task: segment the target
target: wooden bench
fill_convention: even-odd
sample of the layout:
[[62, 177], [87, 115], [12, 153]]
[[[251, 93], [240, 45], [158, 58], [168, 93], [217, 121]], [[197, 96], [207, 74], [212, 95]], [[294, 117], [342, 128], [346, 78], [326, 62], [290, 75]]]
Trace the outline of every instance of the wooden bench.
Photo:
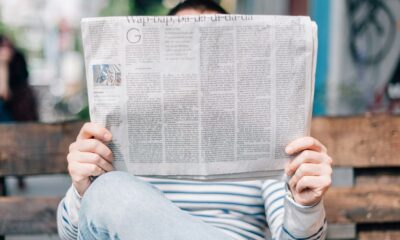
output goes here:
[[[24, 176], [51, 174], [67, 173], [67, 167], [66, 156], [69, 144], [74, 141], [83, 123], [79, 122], [67, 122], [69, 123], [51, 124], [30, 123], [16, 124], [4, 124], [0, 125], [0, 176], [4, 182], [4, 177], [17, 175]], [[18, 197], [9, 196], [5, 197], [0, 197], [0, 235], [10, 235], [19, 234], [23, 235], [40, 234], [51, 234], [57, 232], [56, 217], [57, 205], [61, 198], [37, 197]], [[5, 185], [1, 183], [0, 190], [3, 196], [6, 192]]]
[[[329, 191], [324, 199], [329, 223], [329, 239], [400, 239], [400, 117], [384, 115], [341, 118], [315, 118], [313, 122], [312, 135], [326, 144], [334, 161], [334, 185]], [[0, 177], [4, 182], [4, 177], [18, 175], [26, 176], [48, 174], [67, 173], [66, 156], [69, 144], [73, 142], [83, 122], [69, 122], [56, 124], [27, 123], [21, 124], [6, 124], [0, 125]], [[10, 235], [53, 234], [57, 232], [56, 221], [56, 210], [61, 197], [26, 197], [4, 196], [0, 198], [0, 235]], [[0, 192], [5, 193], [4, 185], [0, 184]]]
[[[311, 134], [325, 144], [329, 150], [329, 154], [333, 157], [335, 166], [333, 180], [339, 182], [349, 177], [348, 183], [335, 185], [329, 190], [324, 200], [328, 218], [332, 231], [329, 231], [329, 235], [338, 238], [342, 235], [347, 239], [351, 236], [352, 224], [355, 228], [355, 232], [358, 239], [400, 239], [400, 117], [384, 115], [377, 116], [334, 118], [317, 118], [313, 120]], [[341, 174], [341, 172], [350, 173], [351, 177]]]

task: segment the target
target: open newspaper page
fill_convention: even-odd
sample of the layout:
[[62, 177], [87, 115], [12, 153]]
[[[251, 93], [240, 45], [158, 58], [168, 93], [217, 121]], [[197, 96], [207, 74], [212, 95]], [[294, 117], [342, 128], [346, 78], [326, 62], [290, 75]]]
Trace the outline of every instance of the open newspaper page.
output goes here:
[[208, 180], [262, 178], [282, 175], [285, 163], [290, 159], [283, 149], [292, 140], [309, 134], [313, 99], [317, 41], [315, 24], [307, 17], [236, 15], [201, 15], [197, 16], [134, 17], [89, 18], [82, 20], [82, 28], [91, 121], [99, 123], [111, 130], [114, 139], [110, 145], [115, 157], [114, 167], [137, 175]]

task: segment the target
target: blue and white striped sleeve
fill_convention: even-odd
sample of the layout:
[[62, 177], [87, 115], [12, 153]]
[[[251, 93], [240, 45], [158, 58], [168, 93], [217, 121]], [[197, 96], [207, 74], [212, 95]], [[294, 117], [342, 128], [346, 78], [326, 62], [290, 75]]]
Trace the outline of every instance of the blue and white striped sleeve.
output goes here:
[[312, 240], [325, 239], [327, 230], [327, 226], [324, 207], [322, 201], [313, 206], [303, 206], [297, 203], [292, 199], [291, 194], [284, 181], [268, 180], [262, 184], [262, 195], [264, 203], [268, 225], [273, 239], [286, 239], [295, 240], [299, 239], [306, 240]]
[[62, 240], [73, 240], [77, 239], [78, 229], [79, 216], [78, 214], [81, 203], [81, 198], [73, 186], [71, 186], [67, 192], [65, 197], [63, 198], [58, 207], [57, 215], [57, 219], [58, 233]]

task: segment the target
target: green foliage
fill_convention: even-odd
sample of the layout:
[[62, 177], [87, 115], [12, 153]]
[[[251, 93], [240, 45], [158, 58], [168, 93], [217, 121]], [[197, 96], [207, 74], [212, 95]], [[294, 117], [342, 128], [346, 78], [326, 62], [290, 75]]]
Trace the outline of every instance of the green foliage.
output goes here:
[[13, 29], [8, 26], [2, 22], [0, 20], [0, 35], [6, 36], [9, 39], [13, 42], [15, 42], [15, 38], [17, 30], [18, 29]]
[[131, 15], [153, 15], [155, 16], [160, 15], [164, 15], [166, 14], [168, 10], [162, 5], [162, 0], [130, 0], [132, 7]]
[[131, 9], [131, 1], [129, 0], [109, 0], [107, 6], [100, 12], [100, 16], [123, 16], [130, 15]]
[[90, 119], [89, 108], [90, 107], [86, 106], [77, 114], [79, 116], [77, 116], [80, 120], [89, 121]]

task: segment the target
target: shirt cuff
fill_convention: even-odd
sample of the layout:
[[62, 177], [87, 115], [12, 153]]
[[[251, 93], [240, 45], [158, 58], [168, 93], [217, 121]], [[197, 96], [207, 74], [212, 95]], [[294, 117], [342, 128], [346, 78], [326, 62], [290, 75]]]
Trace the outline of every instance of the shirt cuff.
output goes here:
[[290, 200], [292, 204], [299, 208], [304, 208], [302, 209], [311, 208], [317, 206], [321, 201], [318, 202], [312, 205], [302, 205], [298, 203], [295, 201], [290, 189], [287, 183], [285, 186], [287, 194], [288, 199]]
[[79, 210], [81, 206], [81, 202], [82, 198], [77, 191], [73, 185], [71, 185], [66, 194], [64, 201], [68, 209], [68, 214], [70, 218], [71, 223], [76, 226], [78, 225], [79, 219]]
[[74, 197], [79, 198], [77, 199], [82, 200], [83, 197], [80, 195], [74, 185], [72, 185], [71, 188], [72, 188], [74, 193]]
[[285, 198], [284, 204], [285, 208], [284, 225], [286, 231], [287, 231], [292, 235], [297, 238], [306, 238], [316, 233], [324, 226], [325, 220], [325, 212], [323, 202], [322, 200], [319, 202], [311, 206], [305, 206], [295, 202], [291, 196], [290, 191], [288, 191], [289, 194]]

